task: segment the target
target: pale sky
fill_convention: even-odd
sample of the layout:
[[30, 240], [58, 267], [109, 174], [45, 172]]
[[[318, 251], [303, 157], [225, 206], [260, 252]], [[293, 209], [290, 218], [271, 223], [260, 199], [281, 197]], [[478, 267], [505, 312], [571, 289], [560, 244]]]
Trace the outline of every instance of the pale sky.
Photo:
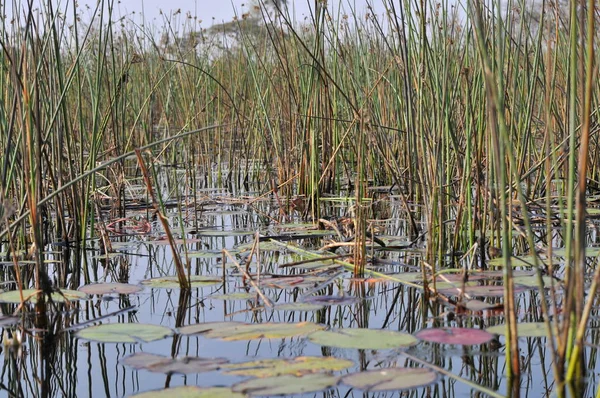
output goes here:
[[[166, 18], [173, 18], [177, 10], [181, 10], [180, 19], [184, 19], [187, 13], [202, 20], [202, 27], [208, 27], [214, 23], [220, 23], [231, 20], [236, 14], [240, 15], [246, 11], [252, 0], [115, 0], [115, 17], [125, 16], [137, 23], [142, 23], [141, 13], [143, 13], [145, 22], [156, 25], [161, 26]], [[314, 4], [314, 0], [288, 0], [288, 7], [295, 20], [301, 21], [310, 15], [310, 9]], [[337, 10], [341, 7], [347, 10], [353, 9], [360, 14], [366, 10], [367, 0], [329, 0], [327, 4]], [[89, 8], [95, 6], [96, 0], [76, 0], [84, 20], [92, 13]], [[11, 16], [12, 3], [16, 1], [21, 9], [27, 4], [27, 0], [0, 0], [5, 2], [5, 14]], [[53, 4], [63, 10], [68, 3], [68, 15], [72, 14], [73, 0], [54, 0]], [[383, 12], [382, 0], [370, 0], [379, 15]], [[34, 0], [34, 7], [38, 7], [44, 0]]]

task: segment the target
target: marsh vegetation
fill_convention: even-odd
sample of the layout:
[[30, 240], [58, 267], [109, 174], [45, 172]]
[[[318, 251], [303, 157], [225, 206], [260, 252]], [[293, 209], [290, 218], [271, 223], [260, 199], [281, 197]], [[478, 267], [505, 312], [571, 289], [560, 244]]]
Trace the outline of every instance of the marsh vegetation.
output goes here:
[[100, 0], [95, 10], [48, 2], [39, 10], [24, 1], [0, 8], [0, 106], [0, 304], [4, 341], [0, 389], [10, 396], [119, 396], [186, 392], [202, 396], [319, 394], [325, 396], [473, 396], [598, 395], [598, 325], [600, 158], [596, 41], [598, 8], [594, 1], [384, 2], [365, 11], [315, 1], [309, 17], [296, 22], [285, 1], [257, 2], [231, 22], [207, 26], [195, 16], [174, 11], [158, 26], [116, 14], [114, 1]]

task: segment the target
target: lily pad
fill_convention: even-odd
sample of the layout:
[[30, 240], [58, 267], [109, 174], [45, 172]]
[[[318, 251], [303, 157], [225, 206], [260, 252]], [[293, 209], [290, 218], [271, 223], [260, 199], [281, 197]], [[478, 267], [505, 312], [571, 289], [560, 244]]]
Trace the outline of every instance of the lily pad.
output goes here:
[[143, 288], [137, 285], [127, 284], [126, 283], [114, 283], [98, 283], [85, 285], [80, 287], [78, 291], [85, 293], [89, 295], [100, 295], [116, 293], [121, 294], [132, 294], [137, 293], [143, 290]]
[[254, 299], [258, 296], [257, 295], [256, 293], [244, 292], [235, 292], [233, 293], [213, 295], [212, 294], [209, 298], [211, 299], [222, 300], [249, 300]]
[[288, 395], [315, 392], [327, 389], [337, 385], [339, 381], [339, 377], [332, 376], [325, 374], [318, 373], [314, 374], [310, 374], [299, 377], [290, 375], [286, 375], [246, 380], [236, 384], [232, 387], [232, 391], [252, 395]]
[[494, 338], [494, 335], [484, 330], [467, 328], [431, 328], [427, 329], [423, 329], [416, 333], [415, 335], [418, 339], [430, 342], [442, 344], [465, 345], [474, 345], [485, 344]]
[[197, 236], [220, 237], [241, 236], [245, 236], [252, 235], [256, 232], [252, 231], [240, 230], [231, 230], [227, 231], [223, 230], [210, 230], [201, 230], [197, 231]]
[[[519, 337], [547, 337], [547, 331], [546, 326], [544, 322], [528, 322], [524, 323], [517, 323], [517, 332]], [[506, 325], [502, 324], [487, 328], [486, 330], [490, 333], [501, 335], [506, 335]]]
[[179, 332], [186, 335], [203, 333], [208, 338], [216, 338], [228, 341], [247, 340], [266, 338], [271, 339], [283, 338], [297, 336], [306, 335], [316, 331], [325, 329], [325, 326], [309, 322], [293, 323], [271, 323], [249, 324], [237, 322], [213, 322], [187, 326], [179, 329]]
[[[413, 283], [423, 282], [423, 274], [419, 272], [405, 272], [403, 273], [398, 273], [372, 276], [372, 278], [376, 278], [384, 282], [392, 282], [402, 283], [406, 282]], [[364, 275], [369, 276], [369, 271], [366, 271]]]
[[418, 340], [413, 336], [409, 334], [400, 332], [386, 330], [372, 329], [334, 329], [336, 330], [319, 331], [312, 334], [308, 337], [311, 342], [324, 346], [338, 347], [343, 348], [370, 349], [389, 349], [412, 346], [418, 343]]
[[184, 398], [244, 398], [245, 394], [235, 393], [230, 388], [222, 387], [217, 387], [205, 388], [194, 386], [180, 386], [171, 388], [164, 389], [145, 392], [133, 395], [130, 397], [141, 398], [171, 398], [175, 397]]
[[[266, 241], [268, 242], [260, 242], [260, 250], [262, 251], [266, 251], [281, 252], [286, 250], [286, 248], [278, 245], [272, 242]], [[237, 251], [244, 251], [251, 250], [254, 244], [254, 242], [248, 242], [250, 243], [243, 244], [236, 247]]]
[[[535, 274], [531, 276], [520, 276], [513, 278], [513, 282], [518, 285], [536, 288], [538, 287], [538, 278]], [[541, 277], [545, 288], [550, 288], [553, 282], [556, 286], [561, 282], [557, 281], [553, 281], [551, 277], [546, 275]]]
[[[533, 267], [535, 264], [533, 256], [525, 256], [523, 257], [511, 257], [511, 267]], [[489, 261], [489, 266], [497, 266], [502, 267], [505, 263], [505, 257], [499, 257]], [[541, 261], [538, 257], [538, 264], [542, 264], [542, 259]]]
[[105, 343], [128, 343], [149, 342], [159, 340], [170, 336], [174, 333], [170, 328], [162, 326], [148, 324], [130, 323], [111, 323], [88, 327], [77, 332], [77, 336], [83, 339]]
[[287, 276], [285, 277], [277, 277], [265, 278], [261, 279], [260, 287], [261, 286], [280, 289], [311, 288], [315, 286], [328, 280], [328, 278], [317, 276]]
[[321, 296], [311, 296], [305, 297], [301, 300], [305, 303], [323, 305], [327, 306], [338, 305], [350, 305], [355, 304], [361, 301], [362, 299], [357, 297], [351, 296], [336, 296], [325, 295]]
[[187, 253], [187, 257], [192, 258], [219, 258], [223, 255], [221, 251], [217, 251], [215, 250], [211, 251], [207, 250], [202, 250], [204, 251], [188, 251]]
[[[179, 282], [177, 276], [168, 276], [166, 277], [161, 277], [144, 280], [140, 283], [153, 288], [167, 288], [169, 289], [180, 288]], [[192, 288], [198, 288], [216, 285], [222, 283], [222, 278], [215, 276], [206, 276], [194, 275], [196, 276], [191, 276], [190, 280]]]
[[[54, 302], [61, 303], [65, 301], [65, 300], [74, 301], [85, 299], [88, 297], [86, 293], [74, 290], [62, 289], [61, 293], [55, 292], [51, 293], [51, 297]], [[21, 303], [21, 296], [18, 290], [14, 291], [11, 291], [0, 293], [0, 302], [9, 303]], [[24, 289], [22, 292], [23, 298], [27, 301], [33, 303], [37, 303], [37, 294], [39, 291], [35, 289]]]
[[471, 299], [463, 303], [464, 307], [469, 310], [472, 311], [481, 311], [497, 307], [498, 305], [499, 304], [495, 304], [487, 303], [483, 301], [475, 299]]
[[269, 359], [240, 363], [224, 365], [223, 368], [226, 374], [243, 376], [264, 377], [270, 377], [282, 375], [292, 375], [299, 376], [314, 373], [340, 371], [351, 367], [355, 364], [350, 360], [331, 357], [299, 357], [291, 359]]
[[433, 370], [422, 368], [389, 368], [380, 370], [373, 370], [349, 374], [342, 378], [342, 383], [361, 390], [375, 392], [399, 390], [412, 389], [427, 386], [437, 381], [438, 376]]
[[0, 327], [3, 327], [12, 325], [16, 324], [21, 320], [19, 317], [9, 316], [0, 316]]
[[120, 252], [110, 252], [106, 253], [97, 255], [91, 257], [91, 259], [96, 260], [105, 260], [118, 258], [124, 256], [124, 253]]
[[275, 310], [290, 311], [317, 311], [323, 309], [325, 306], [317, 304], [303, 303], [297, 302], [295, 303], [290, 303], [278, 305], [275, 306]]
[[[463, 289], [456, 288], [438, 289], [439, 293], [450, 296], [456, 296], [460, 295], [461, 291], [466, 295], [470, 297], [502, 297], [504, 294], [504, 287], [500, 285], [486, 285], [482, 286], [468, 286]], [[516, 294], [522, 293], [526, 291], [532, 289], [527, 287], [515, 284], [514, 289]]]
[[154, 354], [142, 352], [138, 352], [123, 359], [121, 363], [136, 369], [142, 369], [154, 372], [169, 374], [175, 373], [184, 374], [189, 374], [206, 372], [218, 370], [225, 364], [229, 362], [226, 358], [206, 358], [194, 357], [172, 358]]

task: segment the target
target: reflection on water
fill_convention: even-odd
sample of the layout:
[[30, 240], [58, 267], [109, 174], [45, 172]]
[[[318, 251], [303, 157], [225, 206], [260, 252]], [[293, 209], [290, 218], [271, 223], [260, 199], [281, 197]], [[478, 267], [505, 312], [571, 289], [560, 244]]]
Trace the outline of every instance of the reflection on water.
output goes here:
[[[67, 306], [61, 303], [45, 317], [28, 311], [17, 329], [8, 326], [5, 330], [25, 330], [22, 345], [4, 346], [0, 389], [10, 396], [118, 397], [177, 385], [228, 386], [246, 378], [215, 371], [201, 374], [168, 375], [130, 368], [121, 364], [123, 358], [140, 351], [170, 356], [224, 357], [235, 363], [257, 358], [293, 358], [301, 356], [330, 356], [351, 359], [356, 365], [344, 373], [361, 370], [414, 365], [400, 350], [364, 350], [321, 347], [301, 337], [244, 341], [225, 341], [196, 336], [179, 335], [150, 343], [134, 344], [102, 344], [77, 339], [75, 331], [100, 322], [145, 323], [173, 328], [202, 322], [239, 321], [251, 323], [311, 321], [339, 328], [382, 328], [413, 333], [425, 327], [468, 327], [483, 328], [504, 322], [502, 312], [497, 310], [457, 313], [442, 300], [425, 300], [419, 289], [373, 277], [353, 279], [350, 272], [332, 263], [317, 266], [288, 250], [263, 242], [259, 257], [250, 258], [247, 271], [274, 305], [301, 301], [312, 294], [355, 297], [355, 301], [344, 300], [316, 311], [287, 311], [267, 307], [258, 297], [226, 300], [216, 295], [254, 291], [230, 260], [224, 265], [220, 250], [229, 249], [243, 265], [250, 250], [238, 251], [239, 246], [253, 242], [254, 236], [238, 231], [260, 231], [261, 235], [280, 236], [287, 231], [274, 221], [279, 205], [273, 200], [240, 200], [219, 194], [204, 195], [202, 206], [184, 208], [181, 214], [172, 208], [172, 229], [189, 240], [180, 246], [182, 256], [188, 253], [192, 275], [212, 275], [225, 278], [225, 283], [191, 290], [187, 295], [176, 289], [152, 289], [147, 287], [139, 294], [96, 297]], [[113, 249], [123, 255], [106, 259], [93, 250], [86, 253], [91, 281], [117, 281], [137, 284], [146, 279], [175, 274], [170, 248], [159, 240], [162, 235], [157, 223], [146, 210], [136, 210], [127, 215], [134, 223], [123, 221], [112, 230]], [[503, 339], [488, 344], [465, 348], [422, 343], [406, 351], [409, 355], [505, 395]], [[552, 389], [551, 362], [543, 338], [522, 339], [522, 392], [527, 395]], [[393, 195], [378, 202], [372, 228], [390, 244], [406, 243], [407, 222], [401, 216], [401, 207]], [[379, 252], [366, 249], [377, 258], [368, 269], [387, 274], [401, 274], [418, 270], [424, 242], [407, 250]], [[435, 385], [413, 391], [410, 396], [466, 396], [472, 392], [468, 385], [443, 377]], [[540, 320], [539, 293], [529, 289], [518, 298], [520, 322]], [[349, 203], [330, 201], [323, 212], [333, 219], [347, 215]], [[304, 238], [291, 243], [310, 250], [327, 245], [329, 237]], [[339, 386], [324, 394], [331, 397], [364, 396], [361, 391]], [[150, 233], [139, 233], [126, 225], [140, 225], [140, 220], [146, 220], [151, 227]], [[16, 305], [3, 304], [3, 314], [12, 314]], [[594, 359], [596, 347], [589, 345], [587, 355]], [[598, 371], [595, 361], [589, 361], [592, 375]], [[286, 283], [276, 278], [283, 275], [295, 277]], [[588, 391], [594, 391], [597, 382], [592, 377]], [[596, 335], [591, 328], [589, 341], [594, 341]], [[392, 396], [391, 392], [371, 395]], [[488, 304], [500, 299], [488, 298]]]

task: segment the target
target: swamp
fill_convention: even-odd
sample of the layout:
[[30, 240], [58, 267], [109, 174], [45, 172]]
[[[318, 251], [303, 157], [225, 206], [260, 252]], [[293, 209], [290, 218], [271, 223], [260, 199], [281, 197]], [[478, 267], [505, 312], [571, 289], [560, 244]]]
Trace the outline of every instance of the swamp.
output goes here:
[[265, 396], [341, 397], [599, 397], [600, 393], [598, 285], [600, 281], [600, 138], [597, 44], [600, 32], [600, 8], [594, 0], [424, 0], [308, 1], [310, 12], [298, 19], [292, 1], [256, 0], [242, 6], [230, 21], [202, 22], [202, 0], [197, 14], [183, 10], [165, 11], [158, 20], [119, 11], [119, 1], [99, 0], [91, 6], [76, 1], [0, 1], [0, 325], [2, 329], [0, 397], [238, 397]]

